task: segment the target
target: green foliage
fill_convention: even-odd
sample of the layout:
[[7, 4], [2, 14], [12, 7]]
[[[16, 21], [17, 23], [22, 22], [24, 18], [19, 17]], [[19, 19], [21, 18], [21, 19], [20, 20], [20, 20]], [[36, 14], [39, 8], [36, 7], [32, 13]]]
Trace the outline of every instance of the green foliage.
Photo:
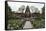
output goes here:
[[5, 5], [6, 12], [11, 12], [11, 10], [10, 5], [9, 7], [7, 2], [6, 0]]
[[33, 28], [44, 28], [45, 26], [45, 22], [44, 18], [42, 22], [41, 18], [37, 19], [36, 19], [31, 23], [33, 24]]
[[45, 12], [45, 6], [42, 8], [43, 12]]
[[[22, 30], [22, 21], [19, 19], [11, 19], [12, 20], [9, 20], [8, 24], [10, 24], [10, 27], [14, 27], [13, 28], [14, 29], [20, 29], [21, 28]], [[11, 29], [11, 28], [10, 28], [10, 29]]]
[[5, 1], [5, 9], [6, 21], [6, 27], [5, 27], [7, 30], [8, 20], [8, 13], [11, 12], [11, 9], [8, 5], [7, 1]]
[[[17, 18], [17, 17], [13, 15], [15, 13], [13, 12], [12, 12], [10, 7], [8, 5], [7, 1], [6, 0], [5, 5], [6, 17], [6, 26], [7, 24], [6, 28], [7, 30], [7, 28], [10, 29], [11, 29], [12, 26], [13, 28], [14, 29], [21, 29], [22, 28], [22, 24], [21, 20]], [[9, 25], [10, 23], [10, 27]], [[10, 28], [8, 28], [8, 27], [9, 27]]]
[[[22, 22], [21, 19], [17, 18], [15, 14], [15, 17], [14, 14], [13, 16], [14, 12], [12, 12], [10, 7], [8, 5], [7, 1], [6, 0], [5, 5], [6, 17], [6, 25], [10, 27], [8, 29], [12, 29], [10, 28], [13, 27], [13, 29], [22, 29], [22, 24], [26, 21]], [[34, 28], [42, 28], [43, 27], [44, 29], [45, 25], [44, 21], [45, 23], [45, 21], [40, 20], [44, 18], [41, 18], [44, 16], [37, 16], [40, 18], [36, 19], [34, 20], [36, 21], [32, 21], [32, 23]], [[27, 12], [30, 11], [29, 6], [27, 6], [26, 9]], [[46, 10], [44, 8], [44, 6], [42, 10]], [[10, 26], [9, 25], [10, 23]]]
[[42, 17], [45, 18], [45, 5], [42, 9]]

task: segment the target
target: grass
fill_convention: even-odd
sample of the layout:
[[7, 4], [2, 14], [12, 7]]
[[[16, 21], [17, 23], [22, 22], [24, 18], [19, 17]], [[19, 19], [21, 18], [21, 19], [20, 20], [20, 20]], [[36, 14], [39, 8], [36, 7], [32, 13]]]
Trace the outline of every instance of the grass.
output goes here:
[[33, 22], [32, 20], [33, 28], [44, 28], [45, 26], [45, 19], [43, 22], [41, 18], [36, 18]]
[[19, 29], [22, 28], [21, 23], [22, 25], [22, 21], [19, 19], [10, 19], [12, 20], [8, 20], [8, 26], [10, 24], [9, 28], [10, 27], [9, 29], [11, 29], [12, 26], [14, 30], [15, 29]]

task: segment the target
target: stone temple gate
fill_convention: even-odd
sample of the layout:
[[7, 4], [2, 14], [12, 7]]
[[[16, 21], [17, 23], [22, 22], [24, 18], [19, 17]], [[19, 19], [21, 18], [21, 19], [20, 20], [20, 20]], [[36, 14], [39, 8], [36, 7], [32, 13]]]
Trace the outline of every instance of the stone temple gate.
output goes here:
[[29, 7], [30, 6], [27, 6], [25, 12], [26, 13], [16, 13], [16, 15], [20, 15], [16, 17], [21, 18], [21, 21], [25, 21], [24, 22], [23, 30], [24, 29], [32, 28], [33, 27], [31, 23], [31, 13]]
[[17, 16], [15, 17], [20, 18], [24, 25], [23, 26], [22, 25], [23, 29], [33, 28], [32, 23], [31, 25], [31, 21], [34, 21], [35, 17], [36, 19], [38, 14], [38, 16], [41, 14], [37, 13], [31, 13], [30, 10], [29, 6], [27, 6], [25, 12], [26, 13], [13, 13], [13, 16]]
[[33, 27], [30, 21], [31, 17], [31, 13], [28, 5], [26, 8], [25, 14], [25, 18], [23, 19], [25, 19], [25, 23], [23, 29], [33, 28], [31, 27]]
[[32, 24], [31, 23], [33, 17], [33, 19], [36, 18], [36, 14], [38, 13], [31, 14], [29, 7], [30, 6], [27, 6], [25, 12], [26, 13], [15, 13], [16, 17], [17, 17], [21, 19], [21, 21], [25, 21], [23, 22], [24, 24], [23, 29], [33, 28]]

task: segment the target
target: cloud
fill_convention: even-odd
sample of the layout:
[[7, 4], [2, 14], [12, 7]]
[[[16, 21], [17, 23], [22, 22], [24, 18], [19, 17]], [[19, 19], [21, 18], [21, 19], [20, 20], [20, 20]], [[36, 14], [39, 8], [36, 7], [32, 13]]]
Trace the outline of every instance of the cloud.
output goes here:
[[[16, 11], [17, 12], [19, 8], [23, 5], [26, 7], [28, 4], [29, 7], [34, 6], [40, 10], [41, 12], [41, 8], [45, 5], [44, 4], [34, 3], [28, 3], [16, 2], [8, 2], [8, 5], [11, 7], [12, 11]], [[30, 7], [30, 9], [31, 9], [31, 8]]]

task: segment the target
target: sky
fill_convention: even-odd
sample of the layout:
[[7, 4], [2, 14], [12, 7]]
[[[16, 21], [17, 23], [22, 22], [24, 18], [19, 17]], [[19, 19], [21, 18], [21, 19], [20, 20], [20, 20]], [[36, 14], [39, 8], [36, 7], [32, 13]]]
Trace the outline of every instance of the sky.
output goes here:
[[[18, 12], [18, 9], [23, 5], [24, 5], [26, 9], [27, 4], [29, 7], [33, 6], [39, 9], [40, 13], [42, 13], [41, 9], [44, 5], [45, 4], [33, 3], [29, 3], [17, 2], [8, 2], [8, 4], [11, 8], [13, 12], [14, 11]], [[31, 10], [30, 9], [30, 11], [31, 11]]]

